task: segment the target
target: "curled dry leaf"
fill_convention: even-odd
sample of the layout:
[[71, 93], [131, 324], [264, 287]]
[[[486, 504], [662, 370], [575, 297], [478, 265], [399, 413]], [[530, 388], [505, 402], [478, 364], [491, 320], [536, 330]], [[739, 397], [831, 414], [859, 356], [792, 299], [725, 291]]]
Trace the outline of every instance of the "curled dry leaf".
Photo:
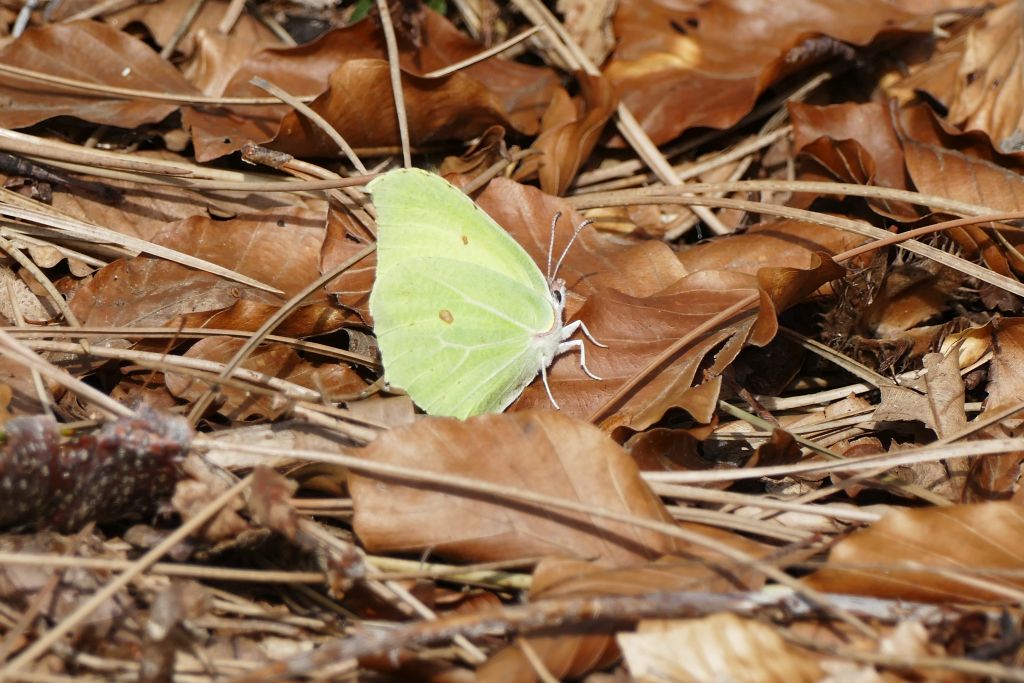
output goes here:
[[[880, 102], [848, 103], [826, 106], [817, 106], [794, 102], [788, 105], [793, 126], [794, 148], [807, 160], [814, 164], [804, 164], [801, 180], [824, 180], [833, 179], [843, 182], [908, 190], [908, 178], [904, 163], [902, 151], [888, 108]], [[900, 220], [915, 220], [919, 214], [909, 203], [873, 198], [868, 200], [870, 206], [883, 215]]]
[[[105, 24], [89, 21], [77, 21], [69, 23], [52, 23], [40, 28], [30, 28], [19, 38], [0, 48], [0, 63], [101, 86], [109, 86], [158, 93], [174, 93], [187, 97], [199, 94], [174, 66], [162, 59], [145, 43]], [[95, 91], [82, 91], [53, 85], [4, 73], [0, 78], [0, 126], [10, 128], [23, 128], [63, 114], [94, 123], [127, 128], [158, 122], [179, 108], [177, 104], [141, 99], [125, 99]]]
[[576, 77], [580, 85], [580, 96], [571, 99], [566, 91], [557, 91], [541, 122], [541, 131], [530, 148], [540, 152], [539, 156], [526, 157], [514, 176], [518, 180], [528, 178], [536, 173], [539, 177], [541, 189], [548, 194], [561, 195], [570, 187], [580, 167], [590, 156], [607, 122], [615, 112], [617, 99], [610, 82], [603, 77], [596, 77], [577, 72]]
[[654, 620], [641, 622], [636, 633], [620, 633], [617, 637], [628, 667], [634, 678], [642, 683], [682, 683], [726, 680], [741, 683], [781, 683], [812, 682], [822, 680], [823, 672], [816, 656], [787, 643], [772, 626], [754, 620], [723, 613], [696, 620]]
[[484, 173], [494, 164], [501, 162], [511, 163], [512, 159], [505, 140], [506, 130], [501, 126], [492, 126], [485, 131], [458, 156], [447, 155], [438, 168], [438, 173], [443, 176], [457, 175], [458, 174], [475, 177]]
[[1008, 595], [1001, 587], [1018, 597], [1024, 581], [1017, 572], [1022, 562], [1019, 539], [1024, 532], [1024, 516], [1018, 503], [992, 502], [977, 504], [893, 511], [880, 520], [842, 540], [832, 548], [825, 566], [804, 580], [819, 591], [865, 595], [899, 600], [961, 603], [967, 601], [1006, 600]]
[[[767, 7], [735, 0], [711, 3], [657, 0], [621, 3], [615, 16], [615, 30], [620, 40], [604, 74], [612, 80], [624, 103], [638, 118], [645, 131], [658, 144], [671, 140], [686, 130], [700, 126], [723, 128], [734, 124], [750, 111], [758, 95], [774, 82], [811, 62], [846, 52], [840, 42], [814, 41], [822, 35], [858, 45], [866, 45], [882, 32], [914, 30], [927, 33], [931, 27], [930, 13], [918, 16], [883, 0], [801, 0]], [[815, 54], [817, 45], [825, 46], [825, 54]]]
[[[535, 411], [513, 414], [482, 415], [465, 421], [443, 418], [427, 418], [410, 427], [386, 431], [361, 453], [367, 460], [421, 469], [426, 472], [469, 478], [671, 524], [669, 514], [641, 478], [632, 458], [597, 428], [558, 413]], [[657, 533], [607, 519], [461, 489], [370, 474], [351, 473], [349, 485], [354, 504], [356, 533], [370, 552], [396, 551], [413, 552], [430, 548], [439, 555], [471, 561], [487, 561], [542, 555], [597, 557], [620, 565], [677, 551], [678, 542]]]
[[1005, 153], [1020, 152], [1024, 147], [1024, 98], [1021, 45], [1024, 38], [1021, 12], [1013, 3], [1007, 3], [987, 13], [968, 30], [962, 61], [959, 66], [955, 91], [948, 115], [949, 120], [967, 130], [982, 130], [989, 136], [996, 148]]
[[865, 238], [849, 232], [802, 221], [784, 219], [777, 221], [761, 223], [751, 226], [742, 233], [704, 241], [680, 253], [677, 258], [688, 274], [703, 270], [726, 270], [756, 275], [760, 269], [768, 267], [787, 267], [805, 269], [814, 268], [819, 262], [817, 252], [833, 254], [848, 250], [864, 243]]

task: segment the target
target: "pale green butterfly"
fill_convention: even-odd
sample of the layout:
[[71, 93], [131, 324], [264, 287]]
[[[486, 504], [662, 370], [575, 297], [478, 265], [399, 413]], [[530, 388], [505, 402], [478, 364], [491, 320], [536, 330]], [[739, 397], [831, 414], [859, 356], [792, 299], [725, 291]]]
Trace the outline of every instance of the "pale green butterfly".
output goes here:
[[568, 340], [578, 329], [600, 347], [580, 320], [562, 325], [566, 289], [564, 283], [554, 277], [558, 267], [546, 278], [525, 250], [467, 196], [439, 176], [418, 169], [392, 170], [367, 184], [377, 211], [378, 239], [376, 277], [369, 302], [387, 383], [405, 390], [426, 413], [462, 418], [486, 412], [500, 412], [513, 402], [540, 371], [551, 403], [558, 409], [547, 383], [547, 368], [557, 354], [578, 349], [582, 367], [588, 376], [598, 379], [586, 366], [582, 340]]

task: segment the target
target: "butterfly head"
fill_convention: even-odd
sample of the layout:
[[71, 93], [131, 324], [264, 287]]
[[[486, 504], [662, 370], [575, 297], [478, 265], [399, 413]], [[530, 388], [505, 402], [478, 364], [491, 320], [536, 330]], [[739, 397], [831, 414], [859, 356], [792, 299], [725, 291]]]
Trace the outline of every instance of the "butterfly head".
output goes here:
[[548, 282], [552, 305], [555, 310], [556, 319], [560, 324], [565, 305], [567, 293], [566, 285], [563, 279], [557, 278], [547, 280]]

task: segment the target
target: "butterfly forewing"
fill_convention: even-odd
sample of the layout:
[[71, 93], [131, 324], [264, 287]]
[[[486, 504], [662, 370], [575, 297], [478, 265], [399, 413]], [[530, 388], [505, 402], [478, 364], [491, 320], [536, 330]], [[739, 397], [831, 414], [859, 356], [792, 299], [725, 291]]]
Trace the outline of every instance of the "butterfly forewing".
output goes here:
[[407, 258], [443, 257], [483, 265], [527, 286], [539, 296], [548, 297], [547, 282], [528, 253], [502, 228], [468, 197], [438, 176], [419, 169], [403, 169], [386, 174], [368, 183], [377, 211], [378, 239], [378, 268], [384, 270], [399, 266]]

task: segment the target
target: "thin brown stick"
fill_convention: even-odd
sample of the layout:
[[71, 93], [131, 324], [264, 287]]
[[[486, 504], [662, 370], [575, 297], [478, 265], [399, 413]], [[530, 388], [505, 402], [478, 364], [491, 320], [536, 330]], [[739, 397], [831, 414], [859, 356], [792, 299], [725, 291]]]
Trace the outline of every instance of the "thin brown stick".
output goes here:
[[180, 42], [192, 25], [206, 1], [207, 0], [192, 0], [191, 4], [186, 10], [179, 21], [174, 33], [161, 50], [159, 54], [162, 59], [169, 60]]
[[255, 75], [249, 82], [253, 85], [267, 91], [308, 118], [326, 134], [337, 146], [361, 175], [367, 175], [367, 170], [353, 149], [336, 128], [310, 107], [275, 84]]
[[[266, 570], [236, 569], [225, 567], [193, 564], [157, 563], [149, 567], [149, 573], [168, 576], [186, 577], [220, 581], [259, 583], [282, 583], [321, 584], [327, 579], [323, 572], [297, 572]], [[100, 571], [119, 571], [132, 568], [136, 561], [99, 558], [94, 558], [14, 552], [0, 552], [0, 566], [20, 566], [93, 569]]]
[[[0, 72], [26, 80], [60, 86], [78, 92], [86, 92], [104, 96], [108, 99], [113, 98], [147, 101], [166, 102], [182, 105], [205, 106], [280, 106], [280, 100], [272, 97], [215, 97], [192, 93], [169, 93], [120, 87], [110, 84], [78, 80], [14, 66], [0, 62]], [[316, 95], [299, 96], [301, 100], [308, 102], [315, 100]]]
[[401, 72], [399, 60], [400, 56], [394, 29], [387, 0], [376, 0], [376, 3], [387, 50], [393, 99], [396, 110], [397, 121], [403, 156], [403, 167], [408, 168], [412, 167], [410, 141], [407, 116], [401, 79]]
[[[118, 336], [130, 339], [149, 339], [227, 337], [248, 337], [251, 332], [240, 330], [209, 328], [128, 327], [85, 326], [74, 328], [57, 326], [45, 327], [0, 327], [0, 331], [4, 331], [18, 338], [59, 338], [63, 337]], [[276, 335], [268, 335], [264, 340], [280, 343], [305, 352], [364, 366], [373, 370], [380, 370], [380, 365], [378, 361], [367, 356], [319, 343]]]
[[442, 78], [472, 65], [486, 60], [526, 40], [541, 30], [537, 25], [507, 40], [468, 58], [422, 75], [423, 78], [433, 79]]
[[609, 629], [647, 618], [675, 618], [694, 617], [725, 611], [735, 614], [751, 614], [757, 607], [756, 603], [742, 597], [704, 593], [666, 593], [632, 596], [608, 596], [581, 598], [553, 598], [521, 606], [513, 606], [467, 614], [453, 614], [437, 620], [414, 623], [387, 630], [361, 630], [346, 638], [330, 641], [314, 651], [295, 656], [233, 679], [232, 683], [261, 683], [308, 675], [323, 667], [336, 662], [445, 641], [459, 635], [470, 637], [490, 636], [495, 631], [506, 633], [526, 633], [540, 629], [571, 628], [578, 625], [594, 626], [604, 623]]

